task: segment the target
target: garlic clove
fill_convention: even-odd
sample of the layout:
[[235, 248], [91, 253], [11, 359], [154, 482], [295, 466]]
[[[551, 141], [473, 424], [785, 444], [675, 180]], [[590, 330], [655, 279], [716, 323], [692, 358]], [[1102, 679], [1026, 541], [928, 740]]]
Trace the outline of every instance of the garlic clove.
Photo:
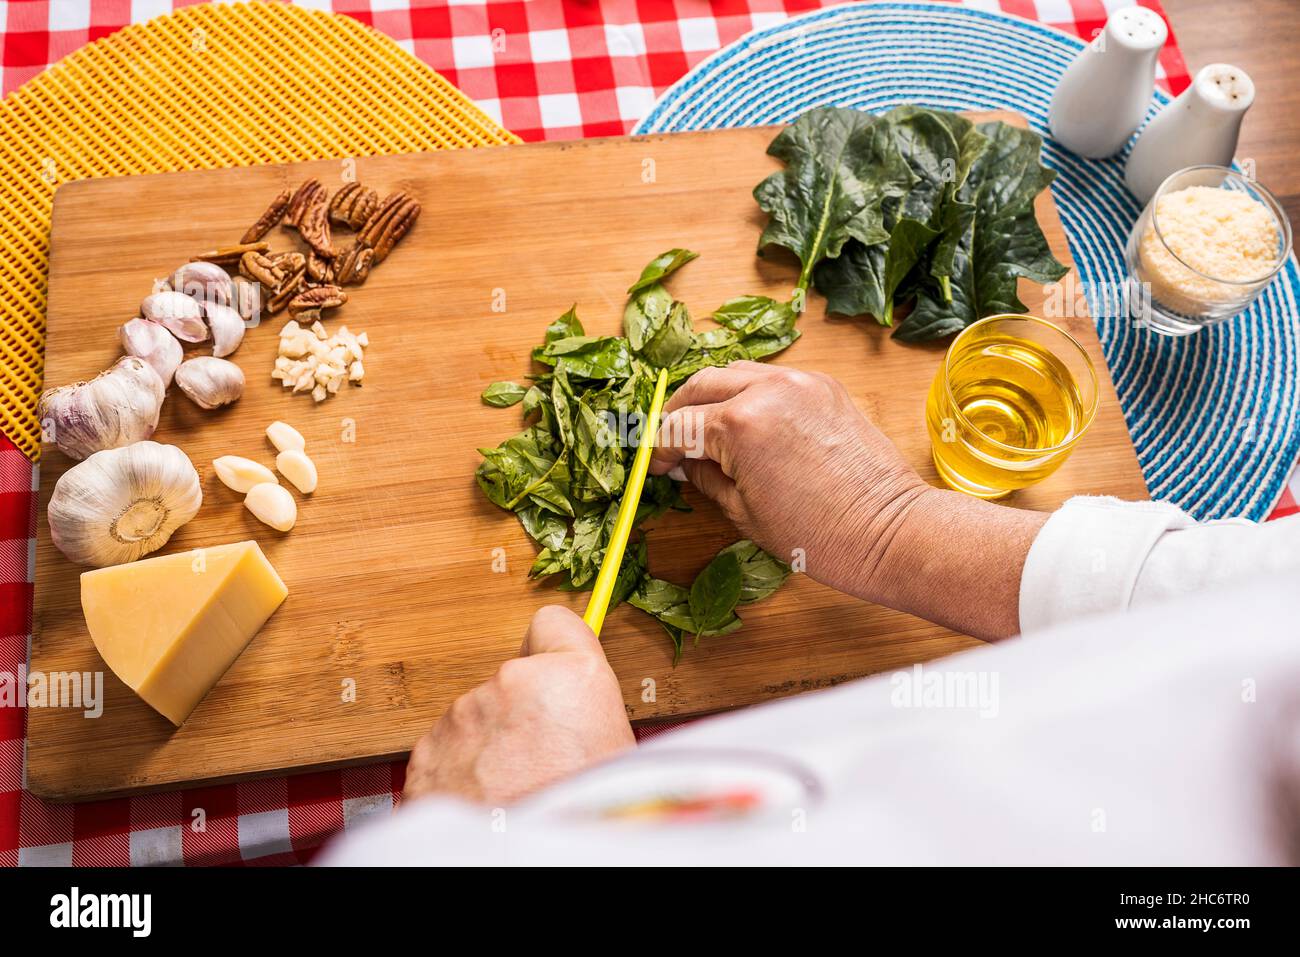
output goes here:
[[278, 531], [286, 532], [293, 528], [296, 521], [296, 504], [291, 493], [281, 485], [268, 483], [258, 483], [248, 490], [244, 503], [246, 508], [260, 521]]
[[221, 482], [234, 491], [245, 494], [255, 485], [263, 483], [278, 484], [278, 480], [272, 470], [257, 462], [240, 456], [226, 455], [213, 460], [213, 468]]
[[244, 386], [244, 375], [238, 365], [225, 359], [209, 356], [200, 356], [181, 363], [175, 374], [175, 381], [185, 395], [202, 408], [213, 409], [235, 402], [242, 394]]
[[318, 473], [313, 461], [302, 450], [290, 449], [279, 453], [276, 459], [276, 469], [303, 494], [310, 494], [315, 491], [318, 483]]
[[246, 326], [238, 311], [231, 307], [215, 303], [205, 303], [202, 307], [204, 316], [207, 321], [213, 343], [213, 356], [224, 357], [234, 352], [243, 340]]
[[274, 447], [280, 452], [291, 450], [301, 451], [305, 449], [305, 439], [296, 429], [284, 422], [276, 420], [269, 425], [266, 430], [266, 435]]
[[177, 338], [187, 342], [201, 342], [207, 338], [208, 330], [202, 319], [202, 313], [199, 303], [194, 299], [182, 293], [173, 291], [152, 293], [141, 303], [141, 313], [144, 318], [161, 324], [174, 334]]
[[232, 282], [228, 273], [219, 265], [203, 261], [194, 261], [185, 264], [178, 268], [171, 278], [171, 289], [202, 303], [229, 305], [232, 300]]
[[178, 340], [164, 326], [146, 319], [133, 318], [119, 328], [119, 337], [124, 350], [129, 355], [141, 358], [154, 369], [162, 380], [165, 388], [171, 385], [175, 371], [183, 359], [183, 348]]
[[231, 304], [249, 327], [255, 326], [260, 322], [262, 303], [262, 289], [261, 284], [238, 275], [232, 278], [232, 299]]
[[164, 381], [150, 364], [137, 356], [127, 356], [120, 359], [108, 370], [91, 380], [48, 390], [41, 397], [37, 409], [43, 440], [53, 443], [70, 458], [81, 460], [101, 450], [116, 448], [150, 438], [156, 428], [165, 393]]
[[143, 440], [121, 448], [98, 451], [64, 473], [55, 485], [47, 510], [52, 542], [73, 562], [99, 567], [133, 561], [163, 546], [175, 531], [196, 515], [203, 499], [198, 475], [188, 457], [177, 447]]

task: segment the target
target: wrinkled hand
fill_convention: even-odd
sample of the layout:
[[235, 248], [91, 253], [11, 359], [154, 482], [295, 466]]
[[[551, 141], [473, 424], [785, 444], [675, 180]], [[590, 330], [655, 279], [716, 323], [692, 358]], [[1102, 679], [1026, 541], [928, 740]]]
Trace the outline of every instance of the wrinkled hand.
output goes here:
[[738, 530], [787, 563], [802, 548], [808, 575], [839, 590], [881, 600], [869, 579], [910, 506], [929, 488], [903, 460], [894, 446], [858, 408], [842, 385], [830, 376], [741, 360], [725, 368], [707, 368], [693, 375], [668, 402], [650, 470], [659, 475], [680, 467], [691, 484], [719, 504]]
[[492, 679], [456, 700], [446, 714], [414, 747], [408, 766], [404, 797], [407, 801], [437, 792], [495, 805], [506, 804], [635, 745], [618, 682], [596, 637], [579, 617], [563, 607], [549, 606], [536, 612], [518, 657], [504, 663]]

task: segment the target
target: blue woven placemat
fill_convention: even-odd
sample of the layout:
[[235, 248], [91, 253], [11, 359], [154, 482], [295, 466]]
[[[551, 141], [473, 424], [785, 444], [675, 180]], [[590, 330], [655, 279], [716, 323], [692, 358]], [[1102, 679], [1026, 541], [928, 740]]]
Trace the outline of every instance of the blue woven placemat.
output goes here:
[[[869, 3], [830, 8], [752, 33], [703, 61], [666, 92], [634, 132], [651, 133], [789, 122], [811, 106], [833, 104], [878, 112], [907, 101], [945, 109], [1002, 109], [1019, 111], [1045, 140], [1044, 161], [1059, 172], [1052, 189], [1151, 497], [1173, 502], [1201, 519], [1237, 516], [1264, 519], [1281, 494], [1300, 453], [1300, 392], [1297, 381], [1297, 357], [1300, 352], [1300, 275], [1294, 258], [1246, 314], [1183, 339], [1169, 339], [1138, 327], [1124, 315], [1116, 294], [1125, 279], [1124, 243], [1141, 208], [1122, 184], [1126, 154], [1100, 162], [1081, 159], [1050, 140], [1045, 124], [1050, 97], [1061, 72], [1082, 47], [1082, 40], [1017, 17], [931, 3]], [[1151, 113], [1170, 99], [1158, 90]]]

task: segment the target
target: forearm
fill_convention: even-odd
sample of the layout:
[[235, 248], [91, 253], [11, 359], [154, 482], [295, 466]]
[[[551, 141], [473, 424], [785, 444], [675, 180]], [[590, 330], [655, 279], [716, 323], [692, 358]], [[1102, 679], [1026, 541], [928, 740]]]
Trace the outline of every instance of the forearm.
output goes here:
[[856, 585], [848, 590], [857, 596], [913, 614], [979, 638], [994, 640], [1019, 633], [1019, 599], [1022, 574], [1029, 549], [1050, 515], [982, 501], [956, 492], [925, 487], [909, 498], [867, 544], [860, 558]]

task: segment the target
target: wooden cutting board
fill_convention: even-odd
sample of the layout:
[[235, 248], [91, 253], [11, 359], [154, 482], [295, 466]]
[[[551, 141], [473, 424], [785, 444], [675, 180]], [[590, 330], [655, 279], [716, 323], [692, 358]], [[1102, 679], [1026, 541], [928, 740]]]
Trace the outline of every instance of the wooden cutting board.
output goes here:
[[[525, 578], [535, 550], [512, 516], [491, 506], [473, 482], [478, 446], [493, 446], [520, 429], [519, 409], [498, 410], [479, 403], [480, 389], [498, 379], [522, 380], [545, 326], [575, 302], [589, 333], [618, 334], [626, 288], [649, 259], [674, 245], [696, 249], [702, 256], [671, 279], [671, 290], [700, 318], [732, 295], [788, 296], [798, 269], [788, 255], [754, 256], [764, 218], [750, 192], [778, 164], [764, 153], [774, 129], [739, 130], [445, 152], [73, 182], [59, 189], [54, 204], [49, 289], [47, 386], [91, 377], [118, 357], [117, 330], [159, 278], [190, 256], [237, 238], [277, 191], [313, 175], [336, 187], [350, 171], [382, 192], [403, 187], [424, 201], [417, 229], [330, 320], [370, 334], [365, 383], [319, 405], [270, 381], [280, 319], [251, 330], [235, 356], [249, 380], [243, 399], [226, 410], [204, 413], [173, 389], [154, 439], [184, 448], [201, 473], [205, 504], [173, 538], [167, 552], [255, 537], [291, 590], [285, 603], [182, 728], [174, 729], [107, 671], [103, 716], [88, 720], [76, 709], [33, 708], [29, 714], [28, 783], [37, 795], [70, 799], [402, 755], [456, 697], [490, 676], [518, 647], [531, 614], [542, 604], [560, 601], [581, 612], [587, 596], [562, 594]], [[848, 598], [796, 575], [777, 597], [745, 609], [743, 631], [687, 650], [677, 668], [659, 625], [629, 607], [612, 612], [603, 639], [633, 720], [696, 714], [746, 705], [949, 654], [978, 643], [915, 618]], [[816, 297], [801, 322], [804, 337], [776, 361], [836, 375], [922, 474], [934, 482], [922, 403], [944, 346], [902, 346], [872, 321], [828, 320]], [[69, 460], [47, 445], [41, 469], [32, 668], [43, 672], [104, 670], [85, 630], [79, 605], [79, 572], [51, 544], [44, 508]], [[283, 536], [257, 523], [212, 473], [212, 458], [233, 453], [272, 463], [263, 429], [276, 418], [300, 428], [320, 471], [320, 488], [300, 505], [298, 527]], [[1069, 462], [1045, 484], [1010, 499], [1014, 505], [1048, 510], [1078, 492], [1147, 496], [1090, 319], [1079, 316], [1064, 322], [1087, 346], [1103, 378], [1100, 416]], [[708, 502], [688, 489], [695, 513], [660, 519], [650, 536], [652, 572], [685, 584], [735, 533]], [[1047, 192], [1038, 214], [1057, 258], [1070, 259], [1065, 237]], [[1026, 304], [1038, 312], [1042, 291], [1023, 283]], [[276, 230], [277, 248], [292, 248], [297, 238]]]

